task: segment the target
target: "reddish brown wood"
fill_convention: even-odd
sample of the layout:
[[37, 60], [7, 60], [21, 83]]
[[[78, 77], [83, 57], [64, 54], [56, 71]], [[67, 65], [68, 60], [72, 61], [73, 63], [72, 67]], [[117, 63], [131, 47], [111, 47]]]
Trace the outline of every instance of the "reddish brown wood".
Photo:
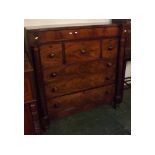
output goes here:
[[40, 55], [42, 67], [43, 68], [58, 66], [61, 66], [63, 62], [62, 53], [62, 45], [60, 44], [46, 44], [48, 45], [44, 45], [40, 46]]
[[103, 58], [106, 60], [110, 60], [117, 61], [117, 57], [118, 53], [119, 42], [118, 39], [104, 39], [102, 42], [102, 48], [103, 46], [102, 52]]
[[25, 75], [24, 80], [24, 101], [32, 100], [33, 98], [32, 90], [31, 85], [31, 81], [29, 79], [31, 75], [30, 74], [26, 74], [28, 75]]
[[48, 72], [46, 77], [48, 78], [48, 81], [46, 85], [45, 86], [46, 96], [49, 97], [53, 97], [60, 96], [66, 94], [72, 93], [77, 91], [81, 91], [86, 89], [90, 89], [92, 88], [101, 86], [113, 83], [115, 82], [115, 70], [116, 66], [115, 63], [112, 62], [112, 66], [108, 67], [110, 66], [106, 65], [110, 62], [99, 61], [95, 61], [95, 62], [84, 64], [77, 65], [73, 65], [66, 67], [62, 71], [55, 73], [60, 75], [55, 77], [51, 76], [51, 71], [50, 73]]
[[78, 111], [90, 109], [97, 106], [102, 104], [111, 103], [113, 100], [115, 92], [115, 87], [114, 85], [110, 85], [106, 87], [101, 87], [96, 89], [92, 89], [87, 91], [84, 91], [77, 93], [56, 98], [47, 101], [49, 114], [52, 119], [54, 118], [61, 117], [68, 115], [69, 115]]
[[108, 24], [110, 25], [86, 26], [76, 27], [54, 28], [30, 30], [27, 30], [29, 47], [31, 47], [31, 53], [33, 57], [37, 87], [39, 98], [39, 106], [41, 113], [39, 117], [48, 119], [48, 115], [52, 118], [62, 117], [73, 113], [91, 108], [104, 103], [121, 102], [123, 87], [122, 88], [124, 61], [123, 63], [124, 55], [124, 36], [122, 24]]
[[109, 28], [106, 27], [104, 28], [94, 28], [95, 36], [100, 37], [98, 36], [103, 37], [110, 36], [110, 37], [114, 36], [118, 36], [119, 32], [119, 28], [117, 27], [107, 27]]
[[88, 28], [89, 29], [84, 29], [80, 28], [82, 29], [73, 29], [65, 30], [61, 30], [62, 38], [65, 39], [73, 39], [84, 38], [88, 38], [92, 36], [93, 34], [93, 30]]
[[36, 37], [39, 43], [44, 43], [52, 41], [69, 40], [74, 40], [84, 38], [84, 39], [88, 38], [101, 37], [112, 37], [117, 36], [120, 34], [119, 30], [120, 30], [116, 24], [113, 24], [109, 25], [102, 25], [84, 26], [80, 27], [76, 26], [74, 27], [56, 28], [38, 29], [32, 30], [28, 30], [28, 41], [30, 46], [34, 46], [36, 43]]
[[66, 60], [66, 62], [71, 64], [74, 63], [86, 61], [94, 60], [99, 58], [100, 56], [100, 42], [97, 40], [92, 40], [90, 41], [84, 41], [74, 42], [70, 42], [65, 44]]
[[41, 132], [39, 117], [38, 112], [36, 96], [33, 80], [33, 69], [28, 58], [26, 53], [24, 53], [24, 134], [40, 134]]
[[33, 53], [32, 54], [34, 62], [35, 75], [36, 79], [35, 78], [36, 82], [36, 86], [38, 97], [38, 105], [40, 113], [40, 118], [41, 124], [43, 129], [46, 130], [48, 128], [49, 122], [47, 110], [46, 101], [45, 95], [45, 91], [43, 83], [43, 80], [42, 69], [40, 55], [39, 48], [36, 43], [36, 45], [33, 49]]
[[[48, 84], [49, 83], [54, 82], [52, 83], [59, 81], [57, 82], [62, 81], [68, 78], [70, 79], [71, 77], [75, 78], [79, 76], [92, 76], [96, 74], [104, 74], [106, 77], [106, 74], [110, 73], [115, 74], [116, 66], [116, 65], [115, 61], [111, 60], [108, 60], [98, 59], [96, 60], [90, 62], [92, 63], [85, 61], [87, 62], [79, 63], [75, 63], [71, 65], [69, 64], [63, 65], [60, 67], [53, 67], [43, 70], [44, 83]], [[108, 65], [111, 64], [111, 66]]]
[[34, 134], [35, 130], [34, 132], [34, 128], [32, 118], [31, 112], [29, 104], [24, 104], [24, 133], [25, 135]]

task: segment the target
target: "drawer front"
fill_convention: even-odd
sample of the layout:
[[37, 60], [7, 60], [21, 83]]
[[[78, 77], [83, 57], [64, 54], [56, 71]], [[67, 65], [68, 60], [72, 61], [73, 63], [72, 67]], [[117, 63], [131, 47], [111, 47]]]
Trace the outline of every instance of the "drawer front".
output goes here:
[[93, 31], [90, 27], [90, 29], [76, 29], [62, 30], [61, 32], [63, 40], [64, 39], [72, 39], [85, 38], [89, 38], [93, 36]]
[[65, 46], [66, 59], [67, 63], [71, 63], [82, 62], [86, 61], [95, 60], [99, 58], [100, 56], [100, 42], [98, 40], [94, 40], [92, 41], [86, 41], [72, 42], [66, 43]]
[[119, 36], [119, 28], [117, 27], [106, 27], [104, 28], [94, 28], [95, 36], [98, 37], [103, 37], [101, 36], [106, 37], [112, 37]]
[[54, 67], [47, 69], [44, 70], [43, 73], [44, 82], [47, 83], [61, 81], [65, 80], [64, 79], [73, 77], [75, 78], [80, 76], [83, 75], [91, 76], [97, 74], [105, 73], [105, 75], [110, 72], [114, 72], [116, 68], [116, 66], [115, 62], [111, 61], [96, 60], [98, 61], [93, 61], [90, 63], [84, 63], [69, 65], [64, 65], [60, 67]]
[[56, 31], [47, 31], [39, 32], [38, 37], [40, 38], [38, 38], [41, 43], [48, 42], [49, 41], [60, 40], [61, 38], [61, 33], [62, 32], [58, 31], [54, 30]]
[[104, 60], [108, 59], [115, 60], [116, 60], [118, 51], [118, 39], [106, 39], [102, 41], [102, 55]]
[[[95, 87], [99, 87], [104, 85], [111, 84], [115, 82], [115, 66], [117, 65], [114, 65], [109, 68], [110, 67], [105, 67], [104, 64], [102, 64], [96, 63], [96, 64], [90, 65], [86, 65], [88, 66], [84, 68], [86, 69], [81, 68], [81, 73], [79, 69], [79, 73], [76, 74], [76, 70], [70, 74], [69, 75], [66, 68], [66, 73], [64, 70], [64, 76], [52, 77], [51, 80], [53, 82], [49, 83], [46, 83], [45, 86], [45, 90], [47, 98], [55, 97], [68, 94], [69, 93], [71, 93], [87, 89], [90, 89]], [[98, 64], [98, 66], [96, 65], [97, 64]], [[86, 74], [85, 72], [86, 70]], [[70, 68], [69, 69], [70, 71]]]
[[109, 85], [109, 86], [97, 88], [98, 89], [93, 89], [86, 91], [81, 92], [56, 98], [48, 100], [47, 103], [49, 115], [51, 118], [55, 118], [65, 116], [72, 113], [83, 110], [86, 110], [101, 104], [107, 103], [111, 103], [113, 100], [115, 92], [115, 86], [113, 85]]
[[49, 44], [47, 45], [41, 45], [40, 48], [40, 54], [42, 66], [44, 68], [56, 66], [58, 66], [62, 65], [63, 58], [62, 57], [62, 45], [60, 44]]

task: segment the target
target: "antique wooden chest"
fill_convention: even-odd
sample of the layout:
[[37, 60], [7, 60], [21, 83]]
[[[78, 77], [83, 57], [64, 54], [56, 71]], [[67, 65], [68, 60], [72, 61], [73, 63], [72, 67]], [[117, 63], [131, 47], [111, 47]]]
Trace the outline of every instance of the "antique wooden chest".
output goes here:
[[115, 107], [117, 103], [120, 103], [122, 99], [124, 72], [124, 37], [126, 32], [122, 24], [110, 24], [108, 25], [96, 25], [84, 26], [64, 27], [50, 28], [28, 29], [26, 31], [28, 49], [33, 62], [35, 74], [35, 78], [37, 85], [38, 101], [39, 101], [38, 105], [41, 112], [41, 122], [45, 125], [48, 119], [53, 119], [66, 116], [76, 112], [86, 110], [104, 104], [110, 104]]

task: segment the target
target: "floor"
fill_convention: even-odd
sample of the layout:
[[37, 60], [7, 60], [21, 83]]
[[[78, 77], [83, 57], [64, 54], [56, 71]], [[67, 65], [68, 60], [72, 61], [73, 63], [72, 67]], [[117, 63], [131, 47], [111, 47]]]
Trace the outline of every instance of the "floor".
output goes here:
[[69, 116], [62, 119], [56, 120], [51, 122], [49, 129], [43, 134], [46, 135], [130, 135], [131, 133], [131, 89], [126, 89], [124, 92], [123, 102], [115, 109], [108, 105], [104, 105], [94, 109]]

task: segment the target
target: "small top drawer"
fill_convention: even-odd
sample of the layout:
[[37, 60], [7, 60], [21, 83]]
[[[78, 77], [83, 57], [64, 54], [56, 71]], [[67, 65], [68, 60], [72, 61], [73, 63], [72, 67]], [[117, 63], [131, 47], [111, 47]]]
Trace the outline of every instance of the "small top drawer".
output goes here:
[[76, 29], [62, 30], [61, 32], [63, 40], [64, 39], [74, 39], [83, 38], [87, 38], [92, 37], [93, 33], [93, 31], [90, 27], [89, 29]]
[[60, 44], [49, 44], [45, 45], [41, 45], [40, 47], [40, 51], [41, 63], [43, 68], [58, 66], [62, 65], [62, 45]]
[[97, 40], [92, 40], [90, 41], [86, 41], [70, 42], [66, 43], [65, 46], [66, 59], [67, 63], [71, 63], [82, 62], [86, 61], [95, 60], [99, 58], [100, 56], [100, 42]]

